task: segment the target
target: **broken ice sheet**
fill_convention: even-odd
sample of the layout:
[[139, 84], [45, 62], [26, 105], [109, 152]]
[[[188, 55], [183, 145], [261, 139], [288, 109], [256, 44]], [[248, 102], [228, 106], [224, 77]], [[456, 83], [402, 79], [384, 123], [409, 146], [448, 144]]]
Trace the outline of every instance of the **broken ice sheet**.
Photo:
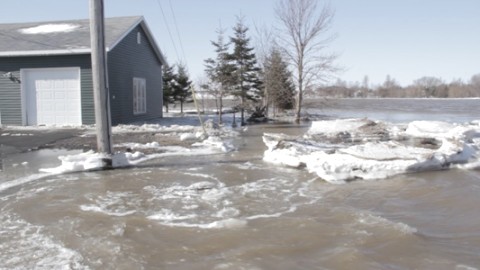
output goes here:
[[364, 119], [346, 119], [319, 121], [313, 122], [311, 127], [303, 137], [294, 138], [281, 134], [264, 134], [263, 139], [268, 148], [264, 154], [264, 160], [280, 165], [294, 167], [304, 167], [326, 181], [333, 183], [344, 183], [351, 180], [358, 179], [368, 180], [385, 178], [395, 175], [410, 172], [446, 169], [454, 167], [471, 169], [479, 166], [479, 156], [480, 126], [478, 122], [463, 124], [455, 124], [438, 121], [415, 121], [404, 125]]

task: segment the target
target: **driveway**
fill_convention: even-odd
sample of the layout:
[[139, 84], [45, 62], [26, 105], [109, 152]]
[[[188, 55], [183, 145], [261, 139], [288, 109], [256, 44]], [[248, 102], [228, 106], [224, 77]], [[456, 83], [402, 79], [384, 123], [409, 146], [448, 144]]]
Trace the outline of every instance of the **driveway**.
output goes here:
[[0, 129], [0, 156], [3, 156], [14, 153], [36, 150], [45, 146], [56, 142], [57, 141], [75, 137], [83, 133], [86, 130], [80, 129], [31, 129], [15, 129]]

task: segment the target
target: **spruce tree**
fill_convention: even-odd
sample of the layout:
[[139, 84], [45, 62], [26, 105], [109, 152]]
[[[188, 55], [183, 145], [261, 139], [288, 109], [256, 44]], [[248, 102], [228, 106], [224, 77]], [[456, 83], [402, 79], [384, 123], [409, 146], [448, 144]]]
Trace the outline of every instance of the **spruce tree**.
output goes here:
[[180, 102], [181, 108], [181, 112], [183, 115], [183, 104], [186, 102], [192, 101], [190, 99], [191, 95], [192, 97], [191, 86], [192, 82], [189, 80], [189, 76], [187, 72], [186, 67], [182, 64], [177, 64], [177, 73], [175, 77], [174, 94], [174, 98], [175, 100]]
[[224, 38], [224, 29], [217, 29], [218, 36], [216, 42], [212, 41], [211, 40], [211, 44], [215, 47], [216, 58], [214, 59], [210, 58], [205, 60], [205, 71], [211, 83], [207, 88], [212, 91], [216, 99], [217, 103], [218, 112], [219, 118], [219, 124], [223, 124], [222, 123], [223, 98], [228, 95], [231, 88], [234, 83], [233, 76], [234, 66], [230, 63], [228, 49], [229, 51], [229, 43], [225, 43]]
[[295, 87], [292, 80], [292, 74], [288, 69], [288, 65], [278, 49], [273, 49], [267, 58], [264, 67], [264, 85], [267, 95], [268, 103], [273, 105], [274, 114], [275, 116], [275, 109], [284, 110], [293, 108], [294, 102]]
[[172, 66], [165, 65], [164, 67], [163, 65], [163, 74], [162, 78], [163, 82], [163, 104], [166, 109], [167, 114], [169, 109], [169, 104], [174, 102], [174, 88], [176, 80], [175, 77], [174, 71]]
[[261, 97], [261, 82], [258, 75], [259, 75], [260, 70], [257, 65], [257, 62], [253, 47], [249, 47], [250, 38], [247, 37], [247, 32], [249, 29], [244, 24], [242, 17], [237, 18], [237, 23], [233, 29], [234, 31], [234, 36], [229, 38], [234, 46], [233, 52], [228, 57], [233, 61], [234, 67], [233, 75], [236, 83], [235, 84], [232, 94], [240, 99], [241, 103], [240, 105], [241, 113], [241, 124], [244, 125], [244, 111], [247, 105], [247, 101], [258, 101]]

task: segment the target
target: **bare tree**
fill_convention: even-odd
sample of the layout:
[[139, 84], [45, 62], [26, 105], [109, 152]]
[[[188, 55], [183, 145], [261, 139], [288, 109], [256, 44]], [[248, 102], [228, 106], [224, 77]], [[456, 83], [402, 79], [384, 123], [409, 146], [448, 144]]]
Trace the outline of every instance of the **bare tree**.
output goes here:
[[277, 47], [275, 38], [274, 29], [266, 26], [259, 26], [255, 24], [255, 34], [256, 32], [255, 41], [255, 52], [258, 62], [259, 67], [263, 71], [258, 75], [262, 76], [262, 80], [264, 80], [263, 91], [263, 107], [265, 107], [265, 114], [269, 116], [269, 106], [273, 99], [269, 96], [270, 92], [266, 82], [265, 83], [266, 75], [265, 68], [267, 64], [267, 59], [276, 48]]
[[472, 90], [472, 96], [479, 97], [480, 95], [480, 74], [476, 74], [471, 77], [470, 83]]
[[402, 90], [402, 87], [398, 84], [396, 80], [389, 75], [387, 75], [385, 80], [383, 84], [377, 89], [378, 96], [381, 97], [394, 97], [398, 98], [399, 97], [403, 97], [404, 93]]
[[430, 97], [437, 96], [439, 95], [440, 87], [445, 83], [439, 78], [438, 78], [430, 76], [425, 76], [418, 79], [414, 80], [413, 84], [421, 90], [425, 91], [424, 92], [424, 96], [426, 97]]
[[294, 69], [294, 75], [297, 89], [296, 106], [296, 121], [300, 121], [304, 90], [311, 88], [314, 82], [325, 78], [329, 74], [339, 69], [332, 64], [338, 55], [324, 53], [325, 49], [333, 40], [335, 36], [328, 34], [332, 24], [334, 16], [334, 12], [329, 5], [325, 5], [321, 8], [317, 5], [319, 0], [281, 0], [275, 10], [276, 15], [281, 24], [279, 39], [284, 51]]

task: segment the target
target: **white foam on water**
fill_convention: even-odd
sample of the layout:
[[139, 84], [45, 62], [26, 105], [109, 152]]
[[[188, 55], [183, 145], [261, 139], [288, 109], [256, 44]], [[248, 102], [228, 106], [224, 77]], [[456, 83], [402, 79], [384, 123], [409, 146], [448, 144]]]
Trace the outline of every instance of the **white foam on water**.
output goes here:
[[114, 216], [121, 217], [131, 215], [137, 212], [135, 211], [137, 210], [123, 211], [113, 210], [109, 210], [105, 209], [105, 207], [94, 205], [80, 205], [80, 209], [83, 211], [88, 212], [92, 212], [101, 213], [110, 216]]
[[357, 221], [361, 224], [369, 226], [377, 227], [382, 227], [388, 229], [392, 229], [400, 233], [408, 235], [417, 233], [417, 229], [406, 224], [401, 222], [392, 221], [377, 214], [365, 212], [361, 212], [356, 214]]
[[163, 209], [158, 212], [154, 214], [147, 217], [148, 219], [162, 221], [166, 223], [168, 223], [172, 221], [179, 221], [196, 219], [199, 216], [195, 214], [191, 214], [183, 216], [175, 213], [172, 211], [168, 209]]
[[[190, 176], [203, 178], [208, 179], [215, 179], [217, 178], [212, 175], [201, 173], [194, 173], [184, 172], [184, 175], [186, 175]], [[206, 181], [204, 182], [199, 182], [194, 184], [198, 185], [202, 185], [200, 184], [203, 183], [207, 185], [211, 185], [213, 183]], [[202, 188], [206, 188], [208, 187], [204, 187]], [[203, 187], [198, 187], [201, 188]]]
[[152, 198], [147, 200], [153, 205], [145, 214], [147, 218], [160, 224], [172, 227], [193, 227], [207, 229], [243, 227], [251, 220], [275, 218], [294, 212], [302, 205], [311, 203], [319, 198], [310, 198], [300, 195], [299, 189], [304, 187], [295, 180], [278, 178], [270, 179], [264, 179], [232, 186], [227, 186], [223, 183], [218, 181], [201, 181], [191, 184], [184, 185], [176, 183], [166, 187], [146, 186], [143, 190], [151, 194]]
[[461, 264], [460, 264], [455, 266], [455, 270], [478, 270], [480, 269], [472, 266]]
[[83, 256], [75, 251], [65, 247], [61, 242], [45, 234], [43, 226], [32, 225], [15, 214], [3, 210], [0, 214], [0, 269], [91, 269], [85, 265]]
[[214, 221], [210, 223], [191, 223], [181, 222], [177, 223], [161, 222], [159, 223], [165, 226], [176, 227], [192, 228], [209, 229], [237, 229], [245, 227], [245, 226], [249, 223], [245, 220], [230, 218], [231, 219], [226, 219]]
[[262, 219], [273, 218], [277, 218], [282, 216], [286, 214], [295, 212], [297, 209], [297, 205], [292, 205], [290, 208], [284, 211], [274, 213], [270, 214], [261, 214], [249, 216], [246, 218], [249, 220]]
[[118, 217], [131, 215], [136, 213], [139, 208], [141, 201], [135, 193], [131, 192], [115, 192], [107, 191], [107, 193], [103, 195], [88, 194], [85, 196], [88, 200], [92, 202], [91, 204], [84, 204], [79, 206], [82, 211], [89, 212], [94, 212], [103, 214], [111, 216], [116, 216]]
[[254, 164], [251, 162], [246, 162], [242, 164], [235, 164], [233, 165], [240, 169], [245, 170], [249, 170], [260, 169], [260, 167], [259, 166]]
[[0, 183], [0, 192], [4, 191], [8, 189], [26, 184], [30, 182], [36, 181], [47, 177], [55, 175], [57, 173], [41, 173], [39, 174], [34, 174], [29, 176], [16, 179], [5, 182]]
[[255, 266], [254, 267], [251, 263], [237, 262], [229, 262], [227, 263], [221, 263], [214, 266], [213, 270], [226, 270], [237, 269], [241, 270], [245, 269], [252, 270], [263, 270], [262, 268]]

